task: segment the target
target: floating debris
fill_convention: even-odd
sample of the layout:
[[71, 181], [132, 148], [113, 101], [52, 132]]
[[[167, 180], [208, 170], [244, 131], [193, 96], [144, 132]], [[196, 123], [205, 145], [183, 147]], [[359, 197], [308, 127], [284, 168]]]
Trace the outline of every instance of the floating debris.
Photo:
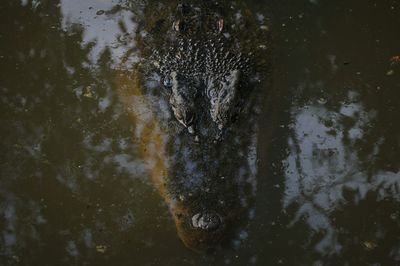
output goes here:
[[390, 61], [392, 67], [393, 66], [399, 66], [400, 64], [400, 56], [394, 56], [392, 57], [391, 57], [389, 61]]
[[390, 216], [391, 219], [395, 221], [399, 219], [399, 213], [395, 212], [396, 213], [392, 213]]
[[265, 50], [267, 49], [267, 46], [265, 45], [259, 45], [259, 48]]
[[362, 243], [363, 247], [367, 250], [370, 251], [376, 248], [377, 246], [377, 244], [371, 241], [365, 241], [363, 242]]
[[18, 256], [14, 255], [13, 254], [12, 258], [15, 262], [19, 263], [20, 262], [20, 258]]
[[107, 246], [105, 245], [97, 245], [96, 247], [96, 251], [100, 253], [105, 253], [107, 249]]
[[93, 98], [92, 86], [91, 88], [91, 86], [87, 86], [85, 89], [85, 91], [83, 95], [84, 97], [89, 98]]
[[390, 76], [394, 74], [394, 70], [390, 70], [385, 74], [388, 76]]
[[321, 98], [318, 99], [317, 102], [322, 105], [326, 104], [327, 103], [327, 99], [321, 97]]
[[102, 15], [106, 12], [103, 10], [98, 10], [96, 13], [96, 15]]

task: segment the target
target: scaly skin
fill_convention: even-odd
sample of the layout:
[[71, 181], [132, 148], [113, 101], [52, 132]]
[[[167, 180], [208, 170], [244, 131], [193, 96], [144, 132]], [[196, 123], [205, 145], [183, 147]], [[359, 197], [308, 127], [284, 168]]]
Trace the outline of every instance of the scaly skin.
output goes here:
[[249, 74], [251, 67], [250, 59], [251, 55], [242, 53], [240, 48], [224, 34], [224, 20], [215, 10], [211, 11], [209, 6], [202, 6], [203, 10], [207, 8], [206, 15], [201, 15], [195, 6], [181, 5], [178, 9], [181, 14], [171, 26], [175, 39], [173, 45], [169, 46], [167, 50], [156, 56], [160, 74], [161, 74], [164, 86], [169, 91], [171, 108], [175, 117], [190, 133], [198, 135], [200, 129], [210, 132], [202, 135], [208, 138], [220, 139], [222, 133], [239, 113], [241, 101], [248, 94]]
[[[232, 239], [240, 226], [246, 223], [252, 210], [256, 187], [257, 162], [258, 116], [261, 101], [268, 90], [263, 80], [269, 80], [264, 67], [269, 58], [266, 50], [268, 35], [263, 24], [238, 1], [227, 1], [223, 7], [212, 1], [192, 0], [190, 5], [182, 5], [176, 0], [149, 1], [143, 12], [143, 22], [139, 28], [136, 41], [142, 58], [131, 77], [125, 79], [127, 75], [122, 73], [119, 85], [121, 98], [128, 108], [136, 127], [142, 157], [148, 164], [149, 173], [154, 184], [167, 204], [174, 220], [178, 234], [186, 246], [198, 252], [222, 246]], [[268, 139], [268, 131], [262, 136]]]

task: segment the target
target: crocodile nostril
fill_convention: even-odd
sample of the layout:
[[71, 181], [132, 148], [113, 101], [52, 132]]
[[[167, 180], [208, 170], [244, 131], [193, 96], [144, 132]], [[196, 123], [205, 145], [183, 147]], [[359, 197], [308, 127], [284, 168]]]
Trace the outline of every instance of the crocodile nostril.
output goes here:
[[207, 212], [202, 212], [195, 214], [192, 218], [192, 226], [195, 228], [203, 230], [210, 231], [216, 230], [221, 226], [222, 222], [221, 218], [217, 213], [212, 211], [211, 212], [205, 211]]

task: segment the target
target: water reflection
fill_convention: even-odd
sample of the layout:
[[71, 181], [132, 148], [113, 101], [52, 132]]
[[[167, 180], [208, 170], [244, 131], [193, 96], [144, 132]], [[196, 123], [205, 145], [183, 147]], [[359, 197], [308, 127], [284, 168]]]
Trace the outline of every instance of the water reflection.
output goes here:
[[[275, 86], [284, 96], [272, 100], [284, 110], [274, 122], [262, 116], [260, 131], [270, 123], [280, 128], [280, 137], [263, 135], [256, 141], [249, 137], [242, 146], [233, 145], [225, 149], [243, 147], [243, 154], [237, 154], [232, 158], [239, 161], [237, 171], [242, 190], [232, 193], [232, 204], [245, 210], [247, 224], [238, 227], [229, 248], [215, 257], [195, 254], [183, 246], [177, 237], [174, 222], [165, 204], [148, 180], [155, 176], [163, 176], [163, 170], [173, 164], [184, 173], [194, 173], [199, 167], [191, 159], [200, 149], [178, 151], [184, 143], [175, 146], [175, 157], [156, 153], [167, 149], [168, 136], [182, 133], [177, 127], [154, 120], [154, 108], [145, 104], [134, 90], [134, 64], [142, 62], [137, 36], [145, 37], [146, 32], [138, 30], [146, 17], [144, 13], [148, 1], [54, 1], [1, 1], [0, 8], [4, 21], [0, 34], [0, 116], [2, 121], [0, 145], [0, 264], [5, 265], [101, 265], [134, 263], [141, 265], [245, 265], [286, 264], [345, 265], [370, 264], [393, 265], [400, 261], [399, 224], [400, 213], [399, 130], [399, 65], [392, 59], [399, 55], [398, 24], [399, 4], [394, 1], [368, 2], [357, 0], [342, 2], [312, 1], [270, 1], [267, 6], [259, 1], [248, 1], [260, 21], [272, 16], [275, 35]], [[166, 103], [155, 97], [149, 101], [156, 106], [158, 118], [172, 119]], [[156, 88], [160, 78], [155, 75], [145, 80], [147, 88]], [[265, 142], [271, 138], [274, 146], [267, 151]], [[128, 97], [121, 97], [122, 84], [129, 93]], [[202, 185], [204, 175], [198, 175], [196, 181]], [[178, 156], [189, 158], [183, 165]], [[234, 172], [221, 166], [220, 170]]]
[[[304, 106], [292, 107], [291, 114], [293, 121], [291, 125], [292, 131], [288, 139], [289, 154], [284, 161], [285, 181], [283, 204], [284, 208], [295, 211], [288, 226], [293, 227], [305, 223], [310, 229], [308, 238], [312, 239], [311, 245], [316, 252], [323, 256], [333, 257], [339, 261], [351, 248], [360, 251], [366, 261], [374, 262], [373, 256], [363, 252], [382, 253], [393, 259], [398, 258], [398, 247], [391, 247], [386, 244], [395, 240], [390, 237], [398, 231], [397, 219], [399, 202], [400, 172], [383, 170], [377, 160], [383, 152], [384, 135], [379, 136], [375, 139], [371, 139], [370, 131], [378, 118], [378, 110], [366, 109], [359, 92], [349, 90], [347, 96], [333, 108], [328, 105], [326, 101], [316, 100]], [[362, 212], [363, 208], [368, 208], [367, 214]], [[369, 152], [365, 154], [367, 144]], [[363, 228], [356, 229], [358, 225]]]
[[[135, 51], [136, 47], [135, 36], [137, 29], [137, 24], [134, 19], [136, 15], [140, 10], [136, 2], [128, 3], [124, 3], [115, 0], [111, 1], [101, 1], [93, 0], [89, 1], [69, 0], [60, 1], [60, 10], [62, 14], [61, 27], [66, 30], [76, 26], [84, 28], [82, 39], [80, 46], [85, 47], [90, 46], [89, 58], [91, 66], [95, 66], [104, 51], [108, 50], [114, 66], [122, 67], [121, 61], [126, 58], [128, 51]], [[137, 54], [133, 53], [128, 59], [126, 66], [132, 65], [140, 59]], [[130, 4], [136, 7], [135, 9], [130, 8]]]
[[[353, 143], [362, 137], [363, 128], [368, 124], [370, 117], [364, 111], [361, 104], [352, 102], [352, 103], [342, 105], [339, 112], [329, 111], [323, 106], [308, 106], [293, 112], [295, 117], [294, 134], [289, 140], [290, 154], [286, 161], [286, 173], [284, 206], [288, 207], [291, 203], [300, 205], [292, 224], [304, 218], [308, 224], [313, 230], [318, 231], [325, 229], [327, 232], [324, 239], [319, 242], [315, 247], [318, 251], [340, 252], [340, 245], [335, 242], [334, 230], [330, 224], [329, 214], [344, 200], [342, 193], [344, 188], [358, 191], [359, 200], [363, 198], [370, 185], [368, 178], [358, 165], [357, 154]], [[353, 120], [355, 125], [349, 128], [340, 123], [343, 117]], [[364, 116], [364, 121], [358, 118]]]
[[[122, 236], [127, 231], [143, 231], [143, 219], [136, 216], [136, 207], [156, 199], [147, 183], [142, 161], [137, 160], [131, 134], [133, 128], [118, 101], [111, 83], [107, 81], [107, 67], [92, 69], [105, 55], [103, 50], [96, 50], [90, 46], [91, 38], [85, 39], [86, 29], [82, 27], [64, 27], [60, 20], [59, 5], [52, 3], [24, 2], [22, 8], [17, 1], [2, 4], [14, 17], [8, 19], [9, 31], [2, 31], [1, 61], [8, 67], [2, 68], [1, 93], [2, 140], [0, 210], [2, 218], [0, 223], [1, 231], [0, 258], [2, 265], [13, 265], [19, 263], [29, 265], [52, 262], [58, 264], [85, 263], [83, 258], [95, 257], [103, 251], [115, 249], [131, 241], [128, 237], [115, 241], [110, 236], [118, 233]], [[156, 201], [148, 210], [163, 214]], [[153, 222], [154, 225], [168, 219], [166, 215]], [[146, 238], [139, 238], [132, 241], [148, 241], [152, 233]], [[120, 191], [121, 186], [135, 189], [124, 189]]]

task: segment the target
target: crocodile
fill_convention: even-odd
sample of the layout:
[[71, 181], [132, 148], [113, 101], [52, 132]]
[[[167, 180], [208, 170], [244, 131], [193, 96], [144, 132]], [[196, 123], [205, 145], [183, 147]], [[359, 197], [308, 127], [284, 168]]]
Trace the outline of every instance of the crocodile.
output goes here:
[[257, 142], [259, 135], [258, 121], [262, 100], [268, 90], [269, 70], [269, 53], [270, 37], [266, 20], [252, 14], [240, 1], [195, 1], [149, 1], [142, 11], [143, 17], [138, 23], [136, 42], [140, 52], [140, 60], [131, 74], [118, 74], [118, 84], [120, 97], [127, 106], [137, 130], [138, 143], [143, 158], [147, 163], [152, 181], [169, 207], [180, 238], [187, 247], [197, 251], [214, 249], [231, 242], [241, 225], [253, 216], [253, 205], [256, 188], [257, 162]]

